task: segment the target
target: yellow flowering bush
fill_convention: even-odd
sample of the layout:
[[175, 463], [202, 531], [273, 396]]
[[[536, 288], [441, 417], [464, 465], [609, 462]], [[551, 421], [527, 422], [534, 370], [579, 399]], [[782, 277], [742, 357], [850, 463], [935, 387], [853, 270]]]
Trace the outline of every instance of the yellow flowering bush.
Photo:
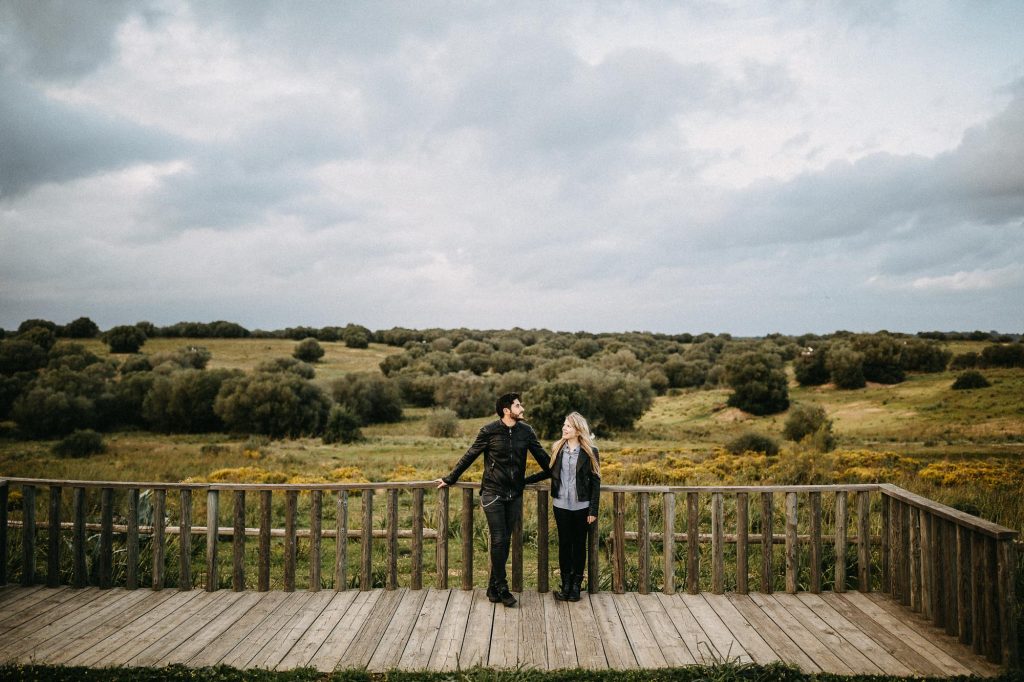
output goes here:
[[247, 467], [226, 468], [215, 470], [205, 477], [194, 477], [186, 480], [186, 482], [237, 483], [264, 483], [275, 484], [288, 482], [289, 478], [285, 472], [277, 471], [269, 471], [255, 466], [245, 466]]
[[385, 475], [385, 480], [390, 481], [411, 481], [426, 480], [427, 477], [414, 467], [409, 465], [399, 464], [391, 471]]
[[964, 486], [1002, 488], [1019, 488], [1024, 485], [1024, 465], [1018, 462], [987, 459], [988, 460], [950, 461], [939, 461], [931, 463], [920, 470], [917, 475], [922, 479], [943, 487]]
[[358, 467], [348, 466], [342, 466], [334, 469], [328, 473], [328, 479], [333, 482], [342, 483], [368, 483], [369, 481]]

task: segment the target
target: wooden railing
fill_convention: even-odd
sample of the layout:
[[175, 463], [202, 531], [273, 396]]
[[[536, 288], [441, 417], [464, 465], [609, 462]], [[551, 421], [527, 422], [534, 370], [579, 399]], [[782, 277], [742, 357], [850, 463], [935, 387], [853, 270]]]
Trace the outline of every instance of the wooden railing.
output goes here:
[[[46, 558], [45, 584], [137, 588], [146, 572], [153, 590], [174, 582], [179, 589], [192, 589], [195, 572], [208, 592], [220, 588], [221, 545], [231, 542], [231, 589], [246, 590], [248, 575], [247, 538], [257, 538], [255, 587], [263, 592], [273, 583], [287, 591], [296, 590], [300, 539], [307, 540], [308, 590], [384, 587], [422, 589], [426, 577], [424, 540], [434, 541], [432, 585], [448, 589], [450, 575], [457, 575], [461, 589], [474, 588], [474, 554], [488, 556], [474, 547], [476, 483], [435, 490], [430, 481], [347, 484], [189, 484], [77, 481], [13, 478], [0, 481], [0, 584], [7, 584], [9, 569], [26, 585], [45, 581], [36, 566], [40, 554]], [[881, 590], [922, 614], [993, 662], [1018, 663], [1014, 585], [1016, 532], [886, 484], [859, 485], [678, 487], [606, 485], [599, 522], [591, 526], [588, 577], [589, 592], [599, 591], [603, 580], [614, 592], [687, 591], [736, 592]], [[536, 590], [549, 589], [549, 494], [544, 486], [530, 486], [536, 506], [527, 505], [531, 553], [536, 555]], [[512, 533], [511, 588], [521, 592], [524, 582], [524, 532], [522, 523]], [[21, 561], [9, 562], [8, 528], [19, 530]], [[177, 536], [177, 576], [168, 576], [168, 536]], [[205, 566], [193, 567], [193, 539], [205, 536]], [[46, 520], [37, 519], [39, 490], [50, 493]], [[450, 523], [451, 494], [462, 496], [457, 528]], [[400, 540], [408, 542], [408, 568], [399, 572]], [[457, 568], [449, 569], [449, 540], [457, 540]], [[374, 565], [374, 546], [383, 540], [384, 568]], [[194, 524], [193, 510], [205, 511], [205, 525]], [[115, 547], [124, 578], [114, 579]], [[334, 558], [324, 555], [323, 540], [333, 541]], [[12, 486], [21, 496], [20, 503], [9, 504]], [[383, 507], [383, 523], [375, 522], [375, 507]], [[350, 513], [350, 503], [359, 497], [358, 516]], [[153, 513], [141, 513], [143, 494]], [[69, 563], [63, 541], [71, 533]], [[144, 545], [150, 556], [144, 563], [139, 551]], [[40, 529], [48, 544], [36, 546]], [[231, 525], [219, 525], [230, 509]], [[328, 560], [333, 576], [321, 574]], [[99, 523], [88, 518], [98, 507]], [[300, 494], [308, 508], [300, 512]], [[9, 506], [20, 518], [8, 518]], [[272, 559], [275, 545], [282, 556]], [[407, 524], [399, 522], [403, 507]]]

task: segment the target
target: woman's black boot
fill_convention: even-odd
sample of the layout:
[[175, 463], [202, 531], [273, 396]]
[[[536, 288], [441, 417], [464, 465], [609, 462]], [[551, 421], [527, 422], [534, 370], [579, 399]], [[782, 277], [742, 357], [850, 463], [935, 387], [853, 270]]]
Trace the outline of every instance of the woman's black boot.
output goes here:
[[581, 590], [582, 576], [573, 575], [571, 578], [571, 582], [568, 597], [568, 601], [577, 602], [581, 600]]
[[560, 588], [554, 591], [553, 594], [554, 598], [559, 601], [567, 601], [571, 599], [571, 587], [573, 579], [573, 575], [563, 575]]

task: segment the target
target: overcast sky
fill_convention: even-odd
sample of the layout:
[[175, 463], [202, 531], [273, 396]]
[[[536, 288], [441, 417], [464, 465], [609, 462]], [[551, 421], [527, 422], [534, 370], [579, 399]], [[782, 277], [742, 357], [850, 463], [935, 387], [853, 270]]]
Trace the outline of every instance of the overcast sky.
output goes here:
[[104, 328], [121, 323], [232, 320], [251, 328], [340, 325], [551, 329], [600, 331], [725, 332], [741, 335], [835, 331], [1024, 330], [1024, 1], [667, 2], [238, 2], [0, 0], [0, 328], [37, 316], [63, 323], [85, 314]]

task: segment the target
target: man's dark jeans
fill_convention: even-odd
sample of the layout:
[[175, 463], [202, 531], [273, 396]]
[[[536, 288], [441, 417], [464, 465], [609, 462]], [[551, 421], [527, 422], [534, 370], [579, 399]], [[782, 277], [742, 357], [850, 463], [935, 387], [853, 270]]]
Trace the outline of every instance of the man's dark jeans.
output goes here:
[[507, 587], [506, 563], [509, 555], [512, 531], [522, 517], [522, 496], [517, 496], [510, 500], [504, 496], [499, 496], [489, 493], [481, 493], [481, 502], [488, 525], [490, 538], [490, 571], [489, 586], [499, 589]]

